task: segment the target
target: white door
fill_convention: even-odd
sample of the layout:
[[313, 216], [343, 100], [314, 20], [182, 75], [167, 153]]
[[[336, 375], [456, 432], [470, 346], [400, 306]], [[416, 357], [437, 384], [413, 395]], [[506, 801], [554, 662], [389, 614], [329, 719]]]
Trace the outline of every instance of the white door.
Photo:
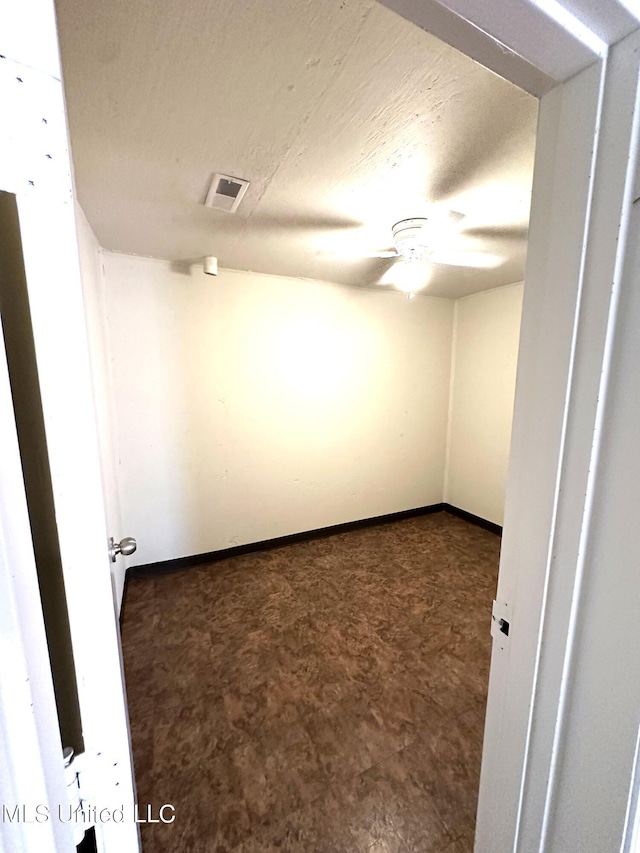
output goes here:
[[56, 814], [58, 805], [66, 802], [61, 743], [32, 543], [4, 344], [4, 336], [0, 335], [0, 512], [0, 808], [0, 851], [40, 851], [44, 853], [71, 853], [74, 849], [74, 838], [71, 826], [58, 820], [34, 821], [38, 808], [45, 805]]
[[[133, 853], [139, 849], [138, 828], [133, 816], [134, 787], [118, 628], [113, 605], [108, 545], [77, 246], [66, 122], [52, 2], [30, 0], [20, 4], [3, 4], [0, 10], [0, 190], [15, 195], [34, 345], [57, 537], [63, 576], [87, 769], [83, 776], [92, 782], [91, 803], [107, 810], [95, 824], [99, 850], [111, 853]], [[33, 578], [33, 555], [29, 557], [23, 531], [8, 524], [4, 529], [6, 585], [17, 603], [22, 600], [16, 591], [20, 583]], [[55, 733], [57, 729], [46, 687], [32, 697], [42, 736], [32, 747], [39, 754], [44, 776], [56, 788]], [[30, 614], [16, 605], [13, 612], [16, 648], [33, 633], [42, 639], [39, 610]], [[12, 457], [0, 483], [3, 496], [20, 502], [19, 461]], [[14, 732], [19, 697], [2, 693], [3, 735]], [[18, 778], [19, 766], [14, 762], [11, 777], [2, 781], [16, 797], [28, 791], [28, 783]], [[20, 651], [28, 679], [36, 663], [26, 647]], [[46, 843], [12, 847], [8, 835], [6, 849], [47, 850]], [[36, 823], [34, 831], [50, 832], [52, 822]], [[57, 849], [64, 850], [68, 841], [62, 827]], [[0, 822], [2, 849], [10, 824]], [[113, 810], [123, 806], [123, 820], [112, 820]], [[43, 682], [46, 657], [38, 663]]]

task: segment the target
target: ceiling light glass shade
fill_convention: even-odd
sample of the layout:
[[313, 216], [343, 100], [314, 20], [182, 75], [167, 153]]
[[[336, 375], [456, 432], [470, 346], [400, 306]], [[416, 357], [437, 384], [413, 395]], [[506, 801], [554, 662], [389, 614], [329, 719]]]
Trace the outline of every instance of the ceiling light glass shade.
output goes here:
[[402, 260], [394, 265], [391, 271], [390, 281], [400, 290], [407, 293], [412, 293], [420, 290], [426, 286], [430, 280], [432, 272], [432, 266], [425, 262], [420, 260]]

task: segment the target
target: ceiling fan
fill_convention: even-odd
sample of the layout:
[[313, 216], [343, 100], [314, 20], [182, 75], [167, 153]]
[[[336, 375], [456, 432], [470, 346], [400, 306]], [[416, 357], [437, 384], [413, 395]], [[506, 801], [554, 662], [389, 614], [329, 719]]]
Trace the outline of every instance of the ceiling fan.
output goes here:
[[401, 290], [412, 293], [424, 287], [429, 280], [433, 264], [487, 269], [497, 267], [505, 261], [503, 257], [489, 253], [459, 249], [449, 245], [460, 230], [463, 214], [450, 211], [433, 217], [417, 217], [401, 220], [392, 226], [393, 248], [371, 254], [366, 257], [393, 260], [397, 261], [385, 273], [379, 282], [383, 284], [394, 284]]

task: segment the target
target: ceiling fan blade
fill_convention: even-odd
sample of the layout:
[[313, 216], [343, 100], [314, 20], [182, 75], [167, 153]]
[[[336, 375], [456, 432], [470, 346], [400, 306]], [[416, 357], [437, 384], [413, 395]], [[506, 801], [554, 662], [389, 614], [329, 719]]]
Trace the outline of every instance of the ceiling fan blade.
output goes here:
[[503, 264], [505, 259], [501, 256], [488, 253], [462, 250], [437, 250], [427, 258], [432, 263], [453, 266], [458, 266], [487, 269], [495, 268]]
[[257, 231], [268, 231], [289, 230], [315, 232], [326, 232], [352, 230], [362, 227], [362, 223], [353, 219], [328, 213], [301, 212], [295, 213], [273, 211], [269, 213], [253, 212], [245, 221], [245, 228]]
[[365, 253], [344, 251], [332, 252], [318, 252], [318, 254], [322, 254], [334, 259], [353, 261], [363, 259], [363, 260], [396, 259], [401, 256], [394, 250], [388, 250], [374, 253]]
[[400, 257], [399, 253], [395, 250], [388, 250], [366, 255], [365, 257], [373, 259], [394, 259]]
[[487, 240], [487, 239], [508, 240], [514, 242], [527, 240], [528, 234], [528, 224], [508, 224], [510, 225], [476, 227], [465, 230], [465, 236]]

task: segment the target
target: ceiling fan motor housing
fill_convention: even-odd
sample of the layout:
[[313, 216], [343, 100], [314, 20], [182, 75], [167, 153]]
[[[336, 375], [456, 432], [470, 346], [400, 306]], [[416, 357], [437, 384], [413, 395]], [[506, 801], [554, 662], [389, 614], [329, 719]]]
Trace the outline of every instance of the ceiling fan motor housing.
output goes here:
[[424, 229], [428, 221], [426, 218], [410, 218], [398, 222], [393, 226], [392, 231], [395, 248], [398, 254], [408, 259], [424, 257], [428, 250], [428, 246], [426, 241], [427, 233]]

